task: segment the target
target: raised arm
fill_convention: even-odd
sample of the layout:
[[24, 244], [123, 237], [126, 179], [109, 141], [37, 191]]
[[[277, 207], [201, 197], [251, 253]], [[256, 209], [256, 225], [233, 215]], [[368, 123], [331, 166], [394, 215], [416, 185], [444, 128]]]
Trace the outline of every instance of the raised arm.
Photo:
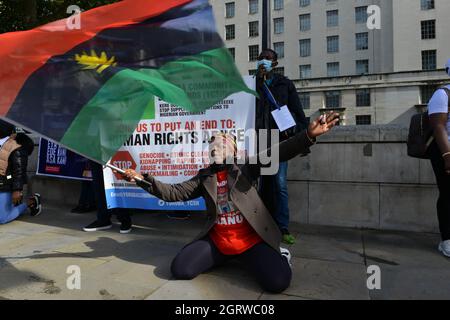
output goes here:
[[[339, 120], [339, 114], [334, 112], [321, 116], [314, 121], [308, 126], [307, 130], [304, 130], [293, 137], [280, 143], [277, 147], [273, 147], [268, 150], [263, 152], [265, 153], [270, 150], [274, 150], [279, 149], [279, 160], [282, 162], [290, 160], [300, 154], [304, 153], [316, 142], [316, 138], [328, 132], [336, 125]], [[261, 157], [260, 153], [257, 157]]]
[[[151, 194], [162, 200], [169, 202], [187, 201], [202, 197], [202, 189], [203, 187], [201, 181], [200, 176], [198, 175], [187, 181], [177, 184], [169, 184], [163, 183], [150, 176], [144, 176], [130, 169], [125, 171], [124, 177], [128, 181], [136, 182], [136, 184]], [[134, 180], [135, 176], [148, 182], [149, 184], [144, 183]]]
[[315, 144], [316, 138], [328, 132], [336, 125], [339, 120], [339, 113], [331, 112], [318, 118], [309, 125], [307, 130], [305, 130], [269, 149], [258, 154], [258, 155], [247, 160], [247, 164], [251, 170], [253, 178], [259, 177], [259, 170], [264, 164], [259, 160], [263, 159], [267, 159], [267, 154], [274, 152], [279, 152], [279, 161], [281, 162], [288, 161], [299, 155], [307, 152], [311, 146]]

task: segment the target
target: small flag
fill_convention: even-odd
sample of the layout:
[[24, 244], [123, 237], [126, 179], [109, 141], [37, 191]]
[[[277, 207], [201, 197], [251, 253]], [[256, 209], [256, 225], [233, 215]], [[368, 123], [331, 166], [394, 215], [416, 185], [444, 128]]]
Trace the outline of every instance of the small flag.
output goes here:
[[81, 13], [79, 29], [68, 29], [66, 18], [28, 31], [0, 34], [0, 116], [6, 118], [15, 124], [37, 133], [91, 159], [106, 163], [132, 133], [138, 122], [154, 105], [154, 96], [191, 111], [203, 111], [233, 93], [244, 91], [255, 95], [245, 84], [234, 63], [233, 59], [217, 31], [212, 9], [207, 0], [126, 0], [97, 8]]

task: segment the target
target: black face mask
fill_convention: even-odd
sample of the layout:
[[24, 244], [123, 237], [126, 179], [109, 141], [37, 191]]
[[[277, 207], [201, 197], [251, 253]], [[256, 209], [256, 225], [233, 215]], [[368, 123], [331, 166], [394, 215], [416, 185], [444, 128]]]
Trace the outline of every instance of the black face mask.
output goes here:
[[0, 138], [4, 138], [10, 136], [14, 131], [14, 126], [0, 119]]

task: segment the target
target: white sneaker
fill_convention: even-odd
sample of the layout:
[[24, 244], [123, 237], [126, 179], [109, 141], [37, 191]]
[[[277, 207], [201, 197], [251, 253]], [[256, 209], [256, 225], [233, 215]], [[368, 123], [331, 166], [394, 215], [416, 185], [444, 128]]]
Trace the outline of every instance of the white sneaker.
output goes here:
[[439, 246], [439, 250], [444, 256], [449, 257], [450, 257], [450, 240], [445, 241], [441, 242]]
[[280, 251], [282, 256], [284, 256], [287, 260], [289, 264], [290, 267], [292, 267], [291, 260], [292, 257], [290, 251], [288, 249], [280, 247]]

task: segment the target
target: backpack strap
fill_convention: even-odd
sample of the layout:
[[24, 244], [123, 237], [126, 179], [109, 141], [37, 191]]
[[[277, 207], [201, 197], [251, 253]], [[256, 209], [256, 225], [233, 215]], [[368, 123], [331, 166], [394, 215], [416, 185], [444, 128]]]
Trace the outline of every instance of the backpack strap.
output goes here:
[[450, 115], [450, 89], [446, 87], [442, 87], [441, 89], [442, 89], [446, 92], [448, 99], [448, 112]]

